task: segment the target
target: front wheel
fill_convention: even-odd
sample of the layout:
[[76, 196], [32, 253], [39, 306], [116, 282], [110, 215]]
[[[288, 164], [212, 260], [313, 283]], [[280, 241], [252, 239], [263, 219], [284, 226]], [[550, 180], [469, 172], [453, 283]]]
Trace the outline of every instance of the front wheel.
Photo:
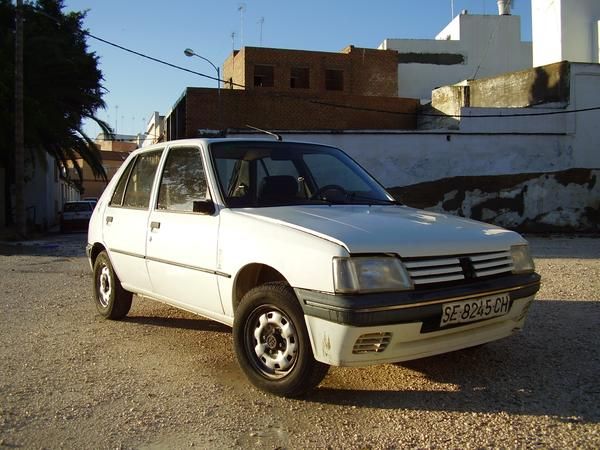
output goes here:
[[250, 290], [243, 298], [235, 317], [233, 329], [234, 346], [239, 364], [251, 382], [260, 389], [278, 395], [294, 397], [304, 394], [318, 385], [326, 374], [329, 366], [314, 360], [302, 310], [291, 288], [283, 283], [269, 283]]
[[124, 290], [113, 268], [109, 258], [106, 252], [102, 251], [97, 257], [94, 264], [93, 293], [94, 301], [98, 311], [104, 318], [116, 320], [125, 317], [131, 308], [132, 300], [132, 293]]

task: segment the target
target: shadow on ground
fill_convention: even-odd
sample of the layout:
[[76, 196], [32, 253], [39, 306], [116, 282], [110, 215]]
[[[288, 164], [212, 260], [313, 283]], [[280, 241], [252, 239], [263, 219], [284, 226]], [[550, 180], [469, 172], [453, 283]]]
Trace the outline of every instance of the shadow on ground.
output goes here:
[[[431, 410], [482, 413], [499, 413], [554, 416], [568, 422], [587, 422], [596, 423], [600, 421], [600, 354], [597, 341], [600, 324], [600, 302], [537, 301], [532, 308], [525, 333], [480, 347], [395, 365], [380, 366], [380, 371], [398, 371], [400, 380], [397, 386], [389, 390], [389, 372], [382, 376], [381, 382], [375, 377], [370, 376], [368, 381], [358, 389], [346, 390], [341, 384], [339, 388], [327, 387], [328, 381], [306, 398], [309, 402], [387, 409]], [[455, 390], [423, 391], [407, 391], [403, 389], [400, 375], [406, 376], [407, 370], [418, 372], [434, 382], [453, 385]], [[383, 383], [388, 389], [375, 389]]]
[[40, 256], [59, 256], [70, 257], [85, 256], [85, 248], [87, 241], [87, 233], [83, 232], [79, 233], [73, 233], [63, 234], [55, 233], [49, 234], [42, 239], [35, 240], [14, 242], [6, 241], [0, 241], [0, 255], [7, 256], [17, 255]]
[[[564, 422], [583, 423], [600, 423], [600, 348], [597, 343], [600, 326], [600, 301], [565, 301], [541, 300], [533, 303], [524, 333], [479, 347], [395, 365], [390, 364], [363, 368], [337, 368], [332, 370], [320, 387], [305, 397], [303, 401], [319, 404], [365, 407], [379, 409], [404, 409], [408, 410], [485, 413], [500, 413], [557, 417]], [[205, 319], [146, 316], [134, 316], [124, 320], [134, 324], [212, 332], [228, 336], [232, 330], [227, 326]], [[222, 366], [215, 368], [215, 377], [234, 388], [241, 383], [249, 383], [238, 373], [237, 365], [228, 369]], [[407, 390], [407, 378], [423, 376], [430, 382], [431, 390]], [[198, 350], [190, 347], [189, 352]], [[348, 379], [352, 379], [350, 388]]]
[[231, 333], [231, 328], [223, 324], [211, 320], [199, 318], [181, 318], [177, 317], [173, 318], [149, 316], [128, 316], [121, 321], [147, 326], [145, 325], [160, 327], [212, 332], [223, 333]]

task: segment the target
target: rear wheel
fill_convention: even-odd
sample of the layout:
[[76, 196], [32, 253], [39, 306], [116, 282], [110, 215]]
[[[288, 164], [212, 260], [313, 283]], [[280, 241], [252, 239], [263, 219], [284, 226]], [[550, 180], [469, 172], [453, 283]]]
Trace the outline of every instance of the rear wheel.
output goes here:
[[122, 288], [120, 281], [113, 268], [106, 252], [102, 251], [97, 257], [94, 264], [93, 295], [97, 309], [102, 316], [108, 319], [116, 320], [125, 317], [131, 308], [132, 300], [132, 294]]
[[291, 288], [283, 283], [269, 283], [252, 289], [244, 296], [235, 316], [233, 331], [234, 344], [238, 361], [242, 369], [253, 384], [262, 390], [279, 395], [293, 397], [302, 395], [317, 386], [326, 374], [329, 366], [314, 360], [302, 310]]

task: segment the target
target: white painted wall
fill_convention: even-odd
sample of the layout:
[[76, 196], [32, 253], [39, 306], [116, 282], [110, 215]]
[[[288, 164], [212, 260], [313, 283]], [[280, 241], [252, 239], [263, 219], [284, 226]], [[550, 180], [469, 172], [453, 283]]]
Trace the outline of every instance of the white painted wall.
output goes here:
[[596, 51], [595, 53], [597, 60], [596, 58], [596, 62], [600, 63], [600, 20], [598, 21], [597, 22], [595, 32], [596, 32], [594, 41], [595, 41], [596, 48], [595, 46]]
[[563, 55], [562, 34], [563, 26], [561, 18], [561, 0], [532, 0], [532, 29], [533, 51], [533, 66], [536, 67], [557, 62], [564, 60]]
[[[374, 132], [347, 132], [343, 133], [308, 133], [304, 134], [282, 133], [285, 140], [316, 142], [340, 147], [355, 159], [381, 182], [386, 187], [406, 186], [422, 182], [457, 176], [513, 174], [558, 171], [574, 167], [575, 158], [566, 135], [540, 134], [521, 135], [497, 133], [493, 134], [456, 132], [400, 132], [396, 133]], [[234, 137], [256, 137], [255, 134], [239, 135]]]
[[[575, 130], [572, 136], [572, 145], [575, 150], [576, 164], [580, 167], [600, 168], [600, 132], [599, 128], [600, 120], [600, 110], [572, 114], [572, 119]], [[600, 64], [571, 64], [571, 109], [580, 109], [600, 107]]]
[[[492, 118], [462, 118], [459, 130], [410, 131], [384, 132], [349, 131], [341, 133], [282, 133], [286, 140], [297, 140], [323, 143], [342, 148], [366, 168], [387, 187], [404, 186], [448, 177], [472, 175], [500, 175], [524, 173], [551, 172], [575, 168], [600, 169], [600, 111], [592, 111], [562, 114], [566, 111], [600, 106], [600, 64], [571, 64], [570, 103], [566, 109], [550, 106], [531, 108], [462, 108], [461, 116], [494, 114], [521, 115], [516, 117]], [[556, 115], [532, 116], [530, 113], [560, 112]], [[255, 133], [246, 135], [256, 137]]]
[[398, 93], [399, 97], [417, 98], [427, 100], [431, 98], [431, 91], [438, 87], [456, 83], [465, 79], [482, 78], [506, 72], [521, 70], [532, 67], [532, 47], [530, 42], [521, 42], [520, 23], [520, 16], [465, 15], [459, 15], [433, 39], [428, 40], [400, 39], [386, 39], [378, 48], [383, 49], [392, 49], [402, 53], [441, 53], [462, 54], [465, 58], [465, 64], [451, 65], [404, 63], [398, 65]]
[[39, 228], [44, 230], [58, 223], [59, 219], [58, 213], [62, 210], [64, 202], [71, 200], [78, 200], [80, 197], [78, 192], [74, 188], [67, 184], [60, 178], [55, 165], [54, 159], [45, 153], [42, 161], [36, 161], [35, 166], [27, 163], [26, 168], [25, 201], [26, 214], [28, 222], [35, 220], [35, 225]]
[[598, 39], [598, 25], [600, 17], [600, 0], [532, 0], [533, 66], [539, 66], [565, 60], [573, 62], [594, 63], [600, 63]]

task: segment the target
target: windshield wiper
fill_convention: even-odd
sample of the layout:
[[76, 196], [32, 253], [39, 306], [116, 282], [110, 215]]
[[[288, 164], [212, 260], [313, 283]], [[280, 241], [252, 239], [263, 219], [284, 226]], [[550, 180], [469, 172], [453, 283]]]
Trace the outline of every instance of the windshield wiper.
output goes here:
[[354, 192], [348, 195], [350, 199], [355, 199], [365, 201], [369, 204], [386, 205], [402, 205], [402, 203], [398, 201], [394, 200], [384, 199], [378, 199], [358, 194]]

